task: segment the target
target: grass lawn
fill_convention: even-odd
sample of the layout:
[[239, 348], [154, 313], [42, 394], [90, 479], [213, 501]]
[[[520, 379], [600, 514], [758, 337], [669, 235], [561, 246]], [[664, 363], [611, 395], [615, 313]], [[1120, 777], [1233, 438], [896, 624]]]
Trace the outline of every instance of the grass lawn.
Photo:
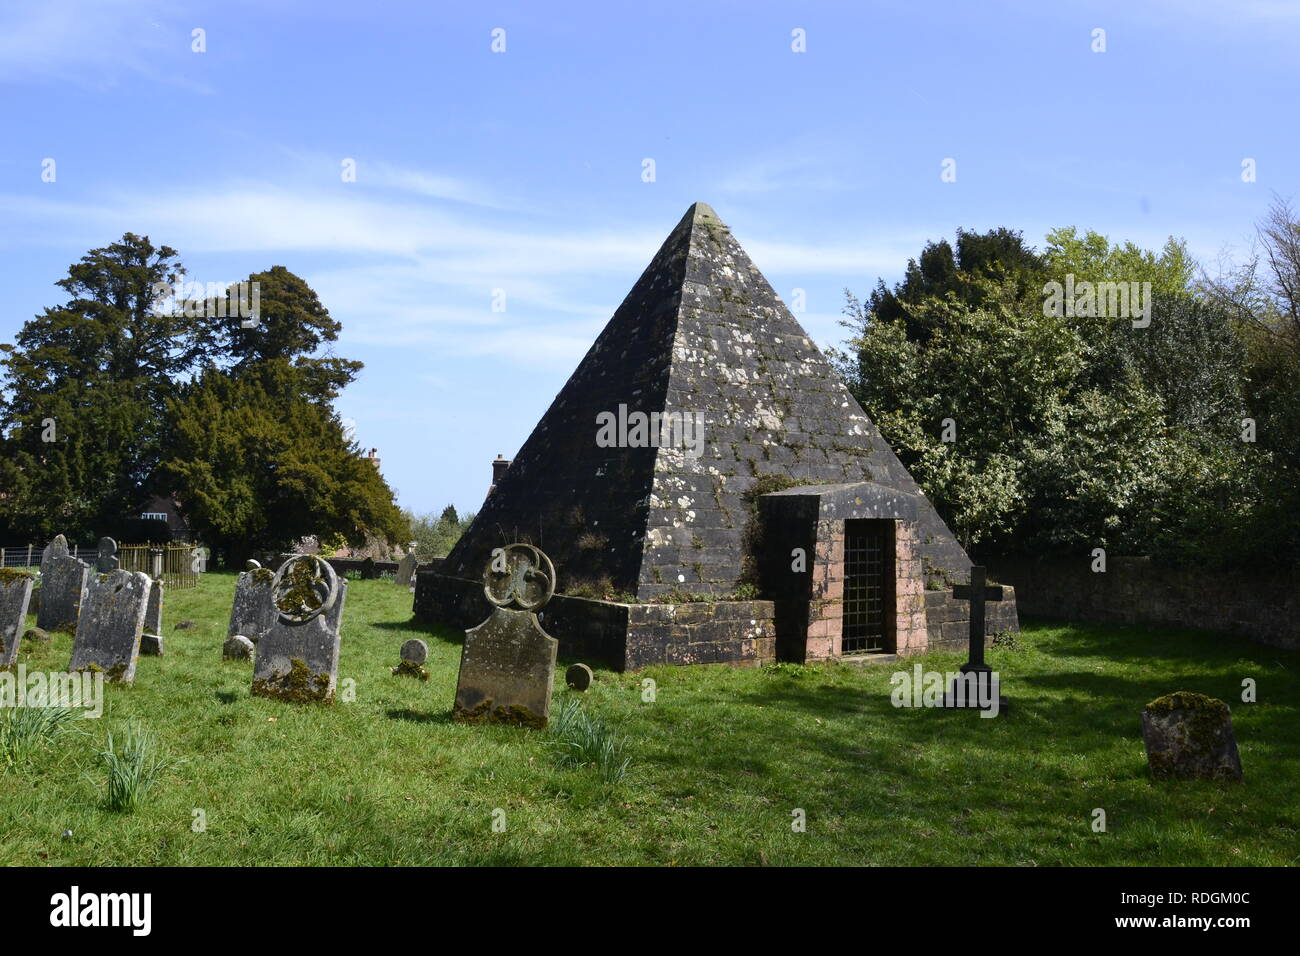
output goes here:
[[[289, 704], [250, 696], [251, 664], [221, 660], [235, 576], [204, 574], [199, 589], [169, 593], [165, 610], [166, 657], [141, 658], [134, 687], [108, 686], [104, 717], [76, 722], [80, 732], [0, 775], [0, 862], [9, 865], [648, 864], [1289, 865], [1300, 857], [1300, 655], [1188, 630], [1026, 624], [1021, 649], [989, 651], [1013, 710], [991, 721], [971, 712], [895, 709], [889, 701], [891, 666], [661, 667], [624, 675], [600, 670], [581, 704], [610, 723], [625, 741], [633, 766], [623, 783], [605, 786], [592, 768], [560, 769], [546, 732], [454, 725], [449, 718], [460, 652], [459, 635], [431, 634], [411, 621], [411, 595], [387, 580], [349, 582], [339, 677], [356, 680], [356, 701], [329, 706]], [[1229, 701], [1246, 776], [1243, 784], [1154, 784], [1147, 776], [1138, 715], [1147, 700], [1183, 688]], [[167, 772], [132, 815], [106, 809], [104, 768], [96, 752], [134, 716], [155, 732], [163, 753], [182, 762]], [[430, 642], [429, 682], [391, 675], [401, 642], [416, 635]], [[66, 668], [72, 639], [61, 633], [47, 645], [25, 643], [20, 654], [29, 671]], [[899, 666], [955, 671], [959, 656], [934, 653]], [[1245, 677], [1256, 679], [1259, 703], [1239, 702]], [[561, 661], [551, 715], [574, 693], [563, 686]], [[1092, 832], [1093, 808], [1106, 810], [1107, 833]], [[806, 833], [792, 832], [793, 809], [806, 810]], [[657, 700], [642, 702], [645, 678], [657, 681]], [[192, 832], [195, 809], [205, 812], [206, 832]], [[504, 810], [505, 832], [493, 832], [493, 813]], [[197, 623], [192, 630], [172, 630], [184, 618]]]

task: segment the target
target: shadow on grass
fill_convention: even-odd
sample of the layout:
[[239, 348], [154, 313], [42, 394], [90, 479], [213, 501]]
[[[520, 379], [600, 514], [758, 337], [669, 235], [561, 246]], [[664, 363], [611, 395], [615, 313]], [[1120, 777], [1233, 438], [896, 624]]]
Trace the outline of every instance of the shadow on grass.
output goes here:
[[400, 709], [391, 709], [386, 712], [386, 716], [390, 719], [425, 724], [448, 724], [452, 722], [450, 710], [432, 713], [417, 711], [410, 708], [402, 708]]
[[228, 705], [236, 703], [242, 695], [231, 691], [217, 691], [214, 695], [220, 703]]

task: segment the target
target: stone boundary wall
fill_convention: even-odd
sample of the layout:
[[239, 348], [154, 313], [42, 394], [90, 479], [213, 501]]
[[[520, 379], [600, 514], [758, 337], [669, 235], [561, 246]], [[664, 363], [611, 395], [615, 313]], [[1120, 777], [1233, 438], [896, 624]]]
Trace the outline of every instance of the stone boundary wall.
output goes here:
[[[755, 666], [775, 661], [775, 633], [773, 604], [769, 601], [705, 602], [675, 605], [667, 604], [626, 605], [556, 594], [537, 617], [547, 632], [558, 640], [561, 655], [604, 664], [618, 670], [635, 670], [655, 664], [727, 663], [742, 666]], [[482, 583], [420, 570], [413, 610], [418, 621], [458, 629], [470, 628], [485, 619], [492, 609], [483, 593]]]
[[[969, 647], [970, 613], [970, 601], [953, 599], [951, 590], [926, 590], [924, 594], [929, 650], [964, 651]], [[1001, 631], [1019, 632], [1018, 610], [1023, 610], [1023, 602], [1019, 602], [1017, 590], [1000, 578], [994, 578], [1003, 588], [1003, 601], [985, 603], [985, 644], [987, 648], [992, 636]]]
[[1013, 584], [1022, 592], [1021, 607], [1025, 613], [1050, 618], [1107, 623], [1175, 625], [1221, 632], [1286, 649], [1300, 649], [1300, 571], [1280, 571], [1256, 567], [1228, 570], [1167, 567], [1140, 557], [1108, 557], [1106, 572], [1093, 573], [1090, 554], [1074, 558], [1037, 559], [1010, 557], [989, 559], [990, 572], [998, 581]]

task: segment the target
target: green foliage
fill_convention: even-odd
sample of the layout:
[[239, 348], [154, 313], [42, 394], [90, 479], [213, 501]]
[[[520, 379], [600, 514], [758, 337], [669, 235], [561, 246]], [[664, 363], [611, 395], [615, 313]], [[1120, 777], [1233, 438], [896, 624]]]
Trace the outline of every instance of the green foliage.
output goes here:
[[[971, 247], [972, 233], [958, 234], [971, 250], [955, 258], [933, 243], [892, 294], [878, 289], [866, 305], [849, 296], [846, 311], [857, 334], [837, 363], [856, 396], [963, 543], [1005, 550], [1077, 550], [1096, 546], [1202, 561], [1215, 552], [1228, 519], [1249, 510], [1257, 499], [1239, 434], [1246, 349], [1227, 310], [1188, 291], [1193, 265], [1182, 243], [1170, 240], [1158, 255], [1130, 244], [1113, 246], [1095, 232], [1053, 231], [1043, 257], [1033, 255], [1006, 230], [995, 230]], [[1063, 282], [1068, 274], [1080, 282], [1151, 282], [1150, 326], [1135, 329], [1131, 316], [1092, 316], [1047, 307], [1048, 282]]]
[[473, 512], [461, 518], [453, 505], [447, 505], [437, 517], [430, 513], [419, 517], [409, 512], [403, 512], [411, 530], [410, 540], [416, 542], [416, 554], [419, 561], [423, 562], [446, 556], [475, 518]]
[[595, 767], [602, 782], [613, 785], [619, 783], [626, 777], [631, 763], [630, 757], [626, 756], [623, 742], [602, 717], [585, 711], [577, 699], [570, 699], [563, 704], [558, 716], [552, 725], [553, 745], [559, 764], [563, 767]]
[[111, 731], [107, 737], [106, 748], [98, 753], [106, 769], [106, 807], [114, 812], [131, 813], [138, 807], [148, 792], [166, 772], [181, 763], [159, 755], [155, 735], [135, 720], [129, 722], [124, 737], [115, 739]]
[[160, 472], [176, 487], [185, 488], [184, 513], [199, 536], [237, 567], [250, 552], [284, 550], [302, 536], [339, 534], [360, 545], [368, 532], [392, 542], [405, 539], [407, 526], [384, 479], [345, 436], [339, 419], [329, 407], [312, 401], [296, 390], [302, 373], [279, 359], [245, 371], [240, 377], [211, 367], [168, 408], [174, 425], [167, 455]]
[[40, 754], [49, 753], [62, 738], [76, 732], [73, 722], [82, 716], [82, 712], [74, 709], [53, 707], [17, 707], [0, 710], [0, 773], [18, 768]]

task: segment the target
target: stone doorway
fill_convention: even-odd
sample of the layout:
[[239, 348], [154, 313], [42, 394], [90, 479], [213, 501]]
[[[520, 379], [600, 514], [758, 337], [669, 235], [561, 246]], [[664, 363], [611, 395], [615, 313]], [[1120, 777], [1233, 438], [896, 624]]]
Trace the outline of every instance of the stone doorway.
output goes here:
[[895, 653], [894, 621], [895, 617], [894, 520], [854, 519], [844, 522], [844, 584], [840, 655], [845, 656], [866, 654]]

